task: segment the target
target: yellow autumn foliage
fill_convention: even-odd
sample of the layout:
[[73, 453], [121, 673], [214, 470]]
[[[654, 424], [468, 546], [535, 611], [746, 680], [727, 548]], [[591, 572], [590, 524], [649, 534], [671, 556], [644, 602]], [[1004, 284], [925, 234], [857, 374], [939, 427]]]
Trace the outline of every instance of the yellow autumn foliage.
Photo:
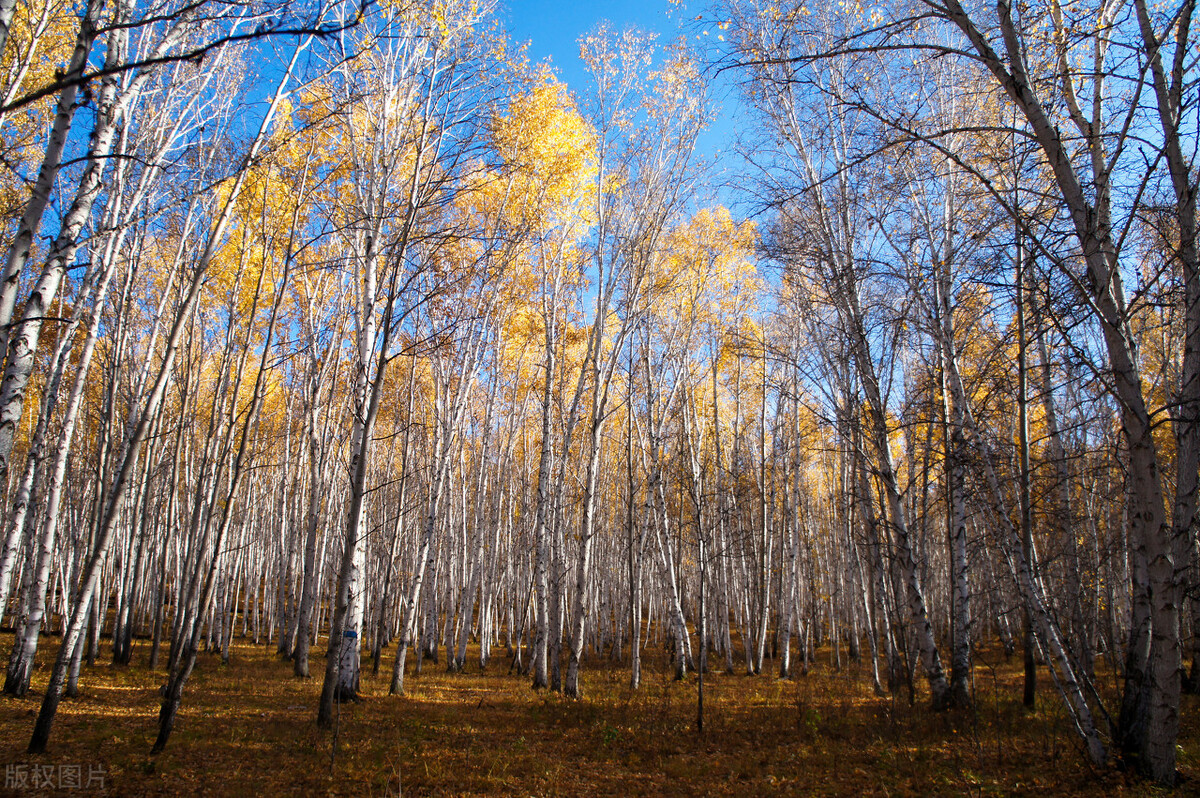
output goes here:
[[[71, 57], [78, 28], [78, 17], [71, 11], [72, 5], [61, 0], [19, 0], [16, 4], [6, 45], [0, 55], [0, 96], [7, 102], [52, 83]], [[24, 174], [37, 168], [45, 148], [44, 134], [48, 128], [55, 100], [53, 95], [31, 104], [14, 110], [0, 118], [0, 213], [7, 215], [17, 213], [29, 194]]]

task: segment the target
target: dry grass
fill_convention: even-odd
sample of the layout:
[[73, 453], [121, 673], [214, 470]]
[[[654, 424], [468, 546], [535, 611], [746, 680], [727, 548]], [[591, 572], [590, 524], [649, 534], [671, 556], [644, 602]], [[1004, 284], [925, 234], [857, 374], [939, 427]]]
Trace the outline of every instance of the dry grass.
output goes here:
[[[985, 651], [977, 655], [975, 710], [936, 714], [901, 697], [876, 698], [866, 673], [854, 666], [834, 674], [823, 659], [806, 675], [792, 680], [713, 673], [707, 680], [706, 737], [695, 733], [695, 680], [674, 683], [664, 661], [648, 661], [641, 691], [630, 691], [625, 667], [592, 660], [584, 671], [585, 698], [577, 701], [529, 689], [526, 678], [507, 674], [508, 658], [497, 658], [487, 673], [448, 674], [431, 662], [420, 676], [409, 675], [407, 697], [387, 697], [387, 674], [363, 676], [364, 701], [340, 707], [337, 755], [331, 759], [331, 733], [316, 729], [314, 718], [320, 679], [298, 680], [267, 648], [238, 644], [227, 667], [214, 656], [202, 655], [167, 751], [150, 758], [163, 675], [144, 669], [145, 645], [135, 650], [135, 667], [100, 665], [83, 675], [83, 696], [62, 703], [47, 756], [34, 758], [24, 753], [56, 640], [49, 640], [29, 698], [0, 698], [0, 764], [101, 764], [107, 772], [108, 792], [114, 795], [623, 795], [1151, 795], [1157, 791], [1115, 772], [1095, 774], [1081, 756], [1048, 679], [1044, 679], [1036, 713], [1020, 706], [1019, 662]], [[1184, 794], [1200, 787], [1200, 741], [1196, 731], [1197, 698], [1185, 696], [1180, 761]], [[5, 635], [0, 650], [9, 651], [12, 635]]]

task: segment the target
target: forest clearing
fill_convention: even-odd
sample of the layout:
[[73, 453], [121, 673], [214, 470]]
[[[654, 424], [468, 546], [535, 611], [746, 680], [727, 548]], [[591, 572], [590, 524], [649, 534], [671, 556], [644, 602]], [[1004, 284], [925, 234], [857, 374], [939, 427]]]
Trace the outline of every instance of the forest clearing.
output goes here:
[[0, 629], [5, 789], [77, 788], [136, 793], [543, 794], [1144, 794], [1197, 791], [1196, 695], [1200, 695], [1200, 50], [1195, 0], [717, 0], [699, 9], [665, 1], [649, 28], [586, 18], [561, 68], [508, 31], [524, 12], [548, 27], [560, 17], [483, 0], [0, 0]]
[[[704, 737], [696, 732], [696, 679], [678, 683], [664, 657], [648, 662], [643, 688], [634, 692], [619, 664], [603, 658], [584, 677], [585, 698], [579, 701], [529, 690], [525, 678], [507, 670], [508, 657], [499, 658], [484, 672], [447, 673], [444, 663], [426, 663], [403, 697], [388, 696], [386, 677], [363, 672], [362, 701], [340, 707], [336, 754], [311, 717], [319, 685], [292, 678], [290, 664], [272, 657], [268, 648], [237, 641], [227, 666], [215, 654], [202, 656], [193, 680], [194, 694], [178, 723], [178, 746], [151, 757], [161, 677], [140, 667], [99, 666], [87, 690], [59, 712], [64, 745], [37, 759], [21, 754], [35, 701], [0, 698], [0, 767], [15, 763], [78, 763], [103, 766], [108, 795], [448, 795], [611, 796], [615, 795], [1016, 796], [1161, 795], [1162, 791], [1120, 772], [1100, 772], [1087, 765], [1051, 689], [1042, 689], [1035, 711], [1021, 705], [1020, 657], [1005, 658], [1002, 650], [977, 652], [973, 709], [934, 715], [902, 694], [876, 697], [863, 662], [846, 661], [840, 673], [833, 670], [828, 649], [817, 652], [809, 672], [783, 681], [775, 675], [709, 674]], [[1187, 696], [1180, 738], [1181, 793], [1195, 791], [1200, 769], [1196, 697]]]

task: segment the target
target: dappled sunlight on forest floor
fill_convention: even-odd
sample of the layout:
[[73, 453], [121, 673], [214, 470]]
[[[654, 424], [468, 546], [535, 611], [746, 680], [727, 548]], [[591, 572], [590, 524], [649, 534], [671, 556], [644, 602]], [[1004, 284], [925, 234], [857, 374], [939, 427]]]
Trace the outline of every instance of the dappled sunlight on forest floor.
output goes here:
[[[527, 678], [510, 673], [502, 648], [485, 674], [471, 664], [465, 673], [447, 674], [443, 665], [427, 661], [420, 676], [409, 673], [405, 698], [387, 697], [390, 657], [375, 677], [364, 661], [362, 701], [340, 707], [336, 756], [331, 759], [332, 734], [315, 727], [321, 658], [312, 661], [318, 677], [299, 681], [269, 647], [236, 643], [228, 666], [215, 655], [201, 655], [167, 751], [151, 758], [163, 673], [146, 671], [147, 645], [135, 648], [133, 668], [101, 664], [82, 675], [82, 698], [64, 701], [45, 757], [24, 754], [49, 669], [40, 668], [27, 699], [0, 698], [0, 762], [11, 777], [16, 766], [67, 765], [102, 768], [108, 795], [282, 795], [287, 794], [404, 795], [1037, 795], [1158, 794], [1115, 770], [1099, 775], [1088, 767], [1044, 669], [1037, 712], [1020, 705], [1020, 660], [987, 649], [976, 654], [975, 710], [934, 714], [924, 705], [921, 691], [910, 708], [906, 693], [880, 698], [872, 693], [869, 670], [854, 663], [835, 673], [823, 651], [809, 673], [791, 680], [712, 673], [706, 680], [706, 735], [696, 734], [696, 679], [676, 683], [666, 662], [648, 657], [641, 690], [630, 691], [626, 665], [592, 660], [583, 671], [584, 698], [578, 701], [529, 689]], [[1196, 730], [1197, 698], [1185, 695], [1179, 757], [1184, 794], [1200, 785], [1200, 741]], [[38, 660], [54, 657], [57, 639], [49, 639]], [[0, 648], [9, 649], [12, 635], [2, 636]]]

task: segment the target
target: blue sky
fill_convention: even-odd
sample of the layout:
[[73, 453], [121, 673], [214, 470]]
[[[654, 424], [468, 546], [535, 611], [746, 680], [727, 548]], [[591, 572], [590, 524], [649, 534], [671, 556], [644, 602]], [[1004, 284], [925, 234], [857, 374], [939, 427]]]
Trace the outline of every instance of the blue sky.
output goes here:
[[[497, 13], [514, 42], [528, 42], [530, 59], [534, 62], [548, 61], [554, 66], [558, 78], [578, 93], [586, 90], [589, 77], [579, 57], [578, 39], [605, 19], [617, 30], [632, 26], [659, 33], [659, 45], [677, 39], [681, 24], [685, 26], [699, 13], [682, 3], [673, 4], [667, 0], [614, 0], [600, 3], [580, 2], [576, 0], [509, 0]], [[707, 132], [703, 133], [698, 149], [705, 157], [713, 157], [730, 146], [728, 140], [733, 128], [730, 108], [735, 100], [719, 88], [716, 100], [724, 108]], [[731, 162], [726, 158], [721, 158], [725, 166]]]
[[661, 42], [675, 37], [676, 19], [667, 17], [672, 5], [666, 0], [619, 0], [614, 2], [590, 3], [573, 0], [510, 0], [499, 14], [516, 42], [529, 42], [531, 60], [538, 62], [550, 59], [560, 79], [574, 89], [582, 88], [589, 78], [579, 58], [578, 38], [606, 19], [616, 30], [632, 26], [659, 33]]

